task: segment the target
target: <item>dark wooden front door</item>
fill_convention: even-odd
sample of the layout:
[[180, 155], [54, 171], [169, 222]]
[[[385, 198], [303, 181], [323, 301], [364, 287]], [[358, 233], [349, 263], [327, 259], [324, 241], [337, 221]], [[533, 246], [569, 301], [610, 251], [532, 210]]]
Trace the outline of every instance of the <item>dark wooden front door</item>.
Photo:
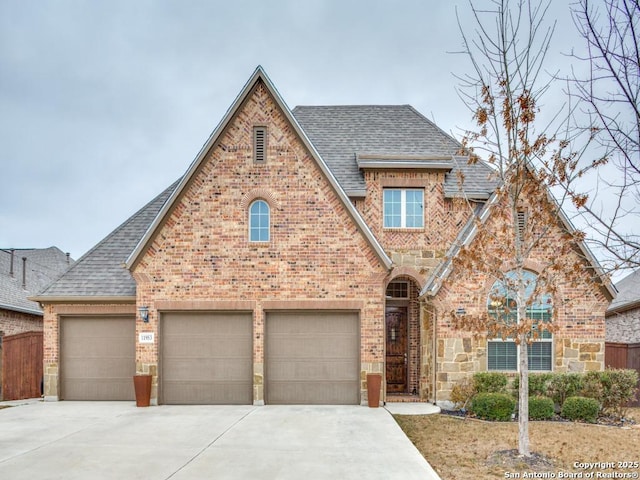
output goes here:
[[386, 327], [386, 375], [387, 393], [406, 393], [407, 389], [407, 354], [408, 350], [407, 319], [407, 311], [406, 307], [387, 307], [385, 323]]

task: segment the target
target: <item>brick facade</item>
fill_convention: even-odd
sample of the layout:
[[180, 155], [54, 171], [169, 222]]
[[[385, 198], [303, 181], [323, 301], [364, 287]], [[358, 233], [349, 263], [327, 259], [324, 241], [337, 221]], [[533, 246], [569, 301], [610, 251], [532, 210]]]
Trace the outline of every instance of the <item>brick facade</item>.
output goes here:
[[0, 335], [7, 336], [32, 331], [43, 331], [43, 317], [39, 315], [29, 314], [10, 310], [0, 309]]
[[[436, 296], [427, 300], [431, 314], [436, 320], [437, 353], [436, 396], [438, 401], [448, 401], [450, 392], [455, 383], [474, 372], [487, 370], [487, 338], [482, 336], [474, 338], [471, 332], [460, 330], [450, 313], [460, 309], [470, 315], [478, 315], [486, 311], [489, 293], [494, 281], [481, 272], [475, 271], [455, 272], [445, 281]], [[553, 370], [561, 373], [604, 369], [604, 349], [605, 329], [604, 314], [609, 302], [605, 295], [603, 287], [591, 279], [586, 271], [578, 282], [561, 272], [556, 277], [557, 293], [552, 299], [553, 307], [557, 312], [555, 323], [557, 330], [553, 336]], [[550, 229], [525, 264], [525, 268], [535, 273], [539, 272], [558, 251], [557, 245], [563, 241], [561, 228], [557, 226]], [[498, 232], [497, 220], [492, 216], [485, 227]], [[572, 250], [568, 255], [574, 255], [576, 261], [581, 261], [578, 253]], [[508, 262], [504, 263], [504, 271], [509, 270]]]
[[[64, 315], [136, 314], [136, 305], [149, 307], [149, 323], [136, 322], [136, 338], [140, 332], [154, 332], [155, 344], [136, 344], [136, 371], [153, 375], [152, 402], [158, 399], [160, 347], [160, 317], [164, 311], [243, 311], [253, 313], [253, 402], [264, 403], [265, 323], [267, 311], [298, 310], [358, 311], [360, 320], [360, 401], [366, 402], [366, 374], [385, 372], [385, 305], [399, 305], [384, 298], [387, 285], [395, 279], [409, 282], [409, 297], [403, 304], [408, 312], [408, 369], [407, 393], [416, 392], [423, 401], [447, 401], [453, 384], [477, 371], [487, 370], [487, 340], [455, 328], [446, 313], [461, 307], [471, 314], [485, 308], [491, 281], [477, 272], [459, 272], [446, 280], [435, 296], [419, 299], [419, 293], [471, 217], [468, 203], [444, 197], [444, 170], [412, 169], [399, 170], [371, 169], [363, 171], [368, 195], [351, 201], [395, 265], [389, 272], [330, 182], [263, 81], [258, 81], [243, 101], [171, 205], [130, 268], [136, 283], [136, 304], [47, 304], [45, 308], [45, 396], [56, 398], [59, 391], [59, 323]], [[576, 286], [561, 278], [554, 305], [558, 310], [558, 330], [554, 336], [553, 368], [557, 371], [584, 371], [604, 367], [604, 312], [609, 302], [600, 288], [587, 277]], [[424, 227], [420, 229], [383, 229], [383, 188], [424, 188]], [[270, 241], [261, 243], [249, 242], [248, 209], [255, 199], [264, 200], [270, 207]], [[534, 251], [528, 267], [535, 273], [563, 240], [560, 229], [552, 230], [543, 245]], [[255, 163], [253, 153], [253, 126], [267, 126], [266, 162]], [[489, 229], [500, 227], [489, 220]]]
[[[259, 82], [222, 135], [219, 142], [213, 147], [132, 271], [137, 283], [137, 302], [150, 308], [149, 323], [144, 326], [145, 330], [158, 332], [159, 302], [187, 300], [229, 302], [241, 299], [250, 303], [253, 314], [254, 376], [254, 403], [263, 402], [264, 337], [265, 303], [277, 301], [291, 309], [299, 309], [308, 301], [311, 308], [337, 309], [345, 301], [360, 301], [361, 349], [361, 373], [381, 372], [384, 362], [383, 326], [384, 310], [384, 281], [387, 273], [314, 160], [297, 137], [292, 127], [263, 84]], [[271, 240], [265, 243], [248, 242], [248, 206], [255, 197], [266, 200], [271, 210]], [[267, 125], [267, 159], [265, 163], [254, 163], [252, 151], [253, 125]], [[140, 345], [137, 352], [138, 371], [153, 371], [157, 367], [159, 355], [156, 332], [156, 344]]]

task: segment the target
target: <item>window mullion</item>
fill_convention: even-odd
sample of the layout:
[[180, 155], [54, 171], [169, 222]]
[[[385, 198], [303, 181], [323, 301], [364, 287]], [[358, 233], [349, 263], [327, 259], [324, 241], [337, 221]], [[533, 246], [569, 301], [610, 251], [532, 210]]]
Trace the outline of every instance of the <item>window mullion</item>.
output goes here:
[[402, 188], [401, 193], [401, 228], [406, 228], [407, 209], [406, 200], [406, 190]]

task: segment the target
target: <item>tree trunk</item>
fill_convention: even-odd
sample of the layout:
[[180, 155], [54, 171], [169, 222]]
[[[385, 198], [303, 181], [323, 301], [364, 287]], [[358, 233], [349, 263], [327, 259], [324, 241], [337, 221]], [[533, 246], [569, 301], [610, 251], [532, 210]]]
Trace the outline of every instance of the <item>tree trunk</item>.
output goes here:
[[519, 402], [518, 406], [519, 430], [518, 447], [519, 455], [529, 457], [530, 451], [528, 424], [528, 417], [529, 407], [528, 402], [529, 396], [528, 373], [528, 346], [525, 335], [520, 334], [520, 342], [518, 346], [519, 352]]

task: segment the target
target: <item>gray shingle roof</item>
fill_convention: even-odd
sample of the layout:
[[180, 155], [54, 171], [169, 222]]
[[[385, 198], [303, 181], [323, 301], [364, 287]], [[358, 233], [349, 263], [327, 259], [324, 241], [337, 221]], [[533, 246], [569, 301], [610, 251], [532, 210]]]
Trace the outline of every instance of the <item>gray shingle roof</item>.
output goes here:
[[177, 181], [137, 212], [77, 261], [61, 278], [39, 294], [37, 298], [48, 297], [64, 297], [87, 296], [94, 297], [135, 296], [136, 292], [135, 282], [129, 271], [122, 267], [128, 257], [177, 185]]
[[[434, 157], [450, 158], [456, 166], [447, 175], [445, 183], [445, 194], [453, 196], [458, 192], [457, 168], [465, 173], [465, 191], [477, 191], [488, 197], [492, 183], [487, 179], [491, 169], [482, 163], [471, 166], [461, 157], [453, 157], [461, 145], [410, 106], [397, 106], [347, 106], [325, 107], [296, 107], [293, 111], [294, 116], [331, 170], [343, 189], [350, 195], [365, 194], [365, 182], [356, 162], [356, 154]], [[77, 261], [62, 277], [39, 294], [38, 299], [78, 297], [123, 297], [136, 296], [135, 283], [128, 270], [123, 265], [144, 235], [167, 200], [178, 185], [179, 181], [172, 185], [120, 226]]]
[[624, 278], [615, 285], [618, 293], [608, 309], [606, 314], [609, 314], [625, 310], [632, 308], [637, 305], [640, 308], [640, 268]]
[[[450, 158], [456, 155], [462, 145], [409, 105], [378, 105], [356, 106], [296, 106], [292, 112], [347, 194], [353, 196], [364, 195], [366, 187], [362, 173], [359, 169], [356, 160], [356, 154], [395, 155]], [[445, 196], [456, 196], [459, 192], [457, 169], [462, 170], [465, 176], [465, 191], [483, 198], [488, 198], [496, 183], [489, 178], [492, 170], [485, 164], [467, 165], [466, 158], [457, 157], [455, 162], [457, 166], [447, 174], [445, 184]]]
[[[41, 314], [42, 310], [37, 302], [27, 299], [37, 293], [59, 277], [73, 264], [73, 260], [55, 246], [43, 249], [14, 249], [13, 258], [13, 275], [10, 275], [11, 269], [11, 249], [0, 249], [0, 308], [36, 314]], [[23, 270], [26, 275], [25, 288], [23, 288]], [[24, 270], [23, 268], [23, 257], [27, 258]]]

